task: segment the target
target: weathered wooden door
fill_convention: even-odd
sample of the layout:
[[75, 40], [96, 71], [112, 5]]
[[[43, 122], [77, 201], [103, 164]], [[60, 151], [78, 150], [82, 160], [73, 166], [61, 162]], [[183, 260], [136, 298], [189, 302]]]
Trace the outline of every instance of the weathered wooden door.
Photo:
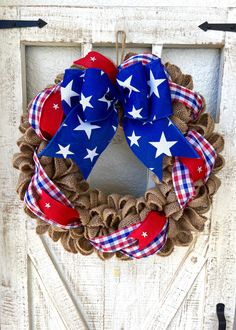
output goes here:
[[[203, 22], [236, 22], [236, 11], [231, 0], [223, 2], [210, 0], [194, 2], [174, 1], [175, 7], [166, 7], [165, 1], [158, 1], [158, 7], [151, 1], [144, 2], [136, 1], [132, 3], [125, 1], [122, 8], [119, 1], [81, 1], [77, 3], [65, 0], [60, 6], [55, 0], [41, 1], [15, 2], [13, 7], [8, 0], [3, 0], [3, 5], [0, 9], [0, 19], [43, 19], [49, 24], [43, 29], [36, 28], [0, 30], [0, 69], [1, 77], [0, 100], [0, 130], [1, 152], [0, 162], [1, 202], [0, 250], [1, 280], [1, 329], [127, 329], [197, 329], [217, 329], [218, 323], [215, 311], [216, 303], [225, 303], [228, 329], [233, 329], [236, 291], [236, 223], [235, 219], [236, 179], [235, 173], [236, 135], [236, 33], [204, 32], [197, 27]], [[115, 59], [115, 34], [116, 30], [125, 30], [127, 37], [127, 48], [135, 51], [149, 50], [178, 65], [187, 73], [192, 74], [196, 89], [206, 97], [208, 109], [214, 116], [218, 124], [218, 130], [224, 135], [226, 143], [224, 154], [226, 165], [221, 175], [222, 185], [216, 197], [204, 232], [198, 235], [197, 241], [188, 248], [177, 248], [169, 258], [152, 257], [138, 261], [124, 262], [114, 259], [104, 262], [95, 255], [87, 257], [66, 253], [61, 246], [35, 234], [33, 223], [27, 219], [15, 193], [17, 174], [11, 167], [11, 158], [16, 149], [17, 129], [20, 116], [34, 94], [52, 81], [57, 73], [61, 72], [74, 60], [94, 48]], [[134, 159], [121, 141], [119, 145], [109, 147], [115, 164], [118, 152], [121, 166], [118, 179], [110, 177], [111, 187], [102, 180], [95, 182], [95, 176], [90, 180], [97, 185], [124, 192], [127, 188], [129, 192], [142, 193], [147, 182], [134, 182], [144, 170]], [[101, 161], [95, 173], [101, 173], [104, 169]], [[106, 163], [110, 159], [105, 153]], [[111, 175], [107, 166], [107, 176]]]

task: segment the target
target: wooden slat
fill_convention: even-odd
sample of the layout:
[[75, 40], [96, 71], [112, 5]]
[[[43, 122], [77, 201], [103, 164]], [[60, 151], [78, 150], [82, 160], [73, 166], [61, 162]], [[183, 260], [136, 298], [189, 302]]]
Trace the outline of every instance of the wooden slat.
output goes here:
[[[19, 205], [18, 197], [15, 192], [17, 173], [12, 167], [11, 163], [13, 154], [16, 150], [16, 141], [18, 137], [18, 126], [22, 110], [21, 62], [20, 43], [20, 34], [18, 30], [1, 30], [0, 37], [0, 66], [1, 78], [0, 101], [0, 148], [1, 152], [0, 167], [0, 185], [1, 189], [0, 202], [1, 225], [0, 228], [0, 309], [1, 329], [28, 329], [28, 311], [27, 288], [27, 259], [26, 252], [25, 217]], [[0, 9], [0, 17], [3, 18], [15, 19], [19, 17], [17, 9], [12, 7], [7, 9]]]
[[184, 45], [202, 46], [207, 45], [222, 45], [224, 41], [224, 32], [217, 31], [210, 31], [206, 33], [198, 28], [203, 18], [207, 16], [208, 21], [221, 22], [225, 22], [227, 18], [227, 10], [220, 8], [208, 8], [207, 13], [205, 8], [180, 7], [152, 8], [146, 8], [144, 11], [139, 8], [126, 8], [125, 11], [121, 8], [80, 8], [69, 7], [64, 8], [56, 7], [50, 10], [44, 7], [19, 7], [20, 15], [22, 19], [34, 19], [43, 18], [48, 24], [42, 29], [22, 29], [21, 34], [22, 41], [31, 42], [73, 42], [78, 43], [88, 41], [94, 44], [103, 43], [110, 44], [115, 43], [115, 32], [119, 29], [124, 29], [127, 35], [127, 43], [138, 44], [147, 44]]
[[36, 270], [41, 281], [41, 283], [50, 298], [51, 302], [56, 309], [67, 329], [88, 329], [90, 328], [81, 304], [78, 297], [76, 303], [75, 302], [70, 294], [70, 292], [66, 285], [62, 280], [55, 266], [49, 256], [39, 236], [34, 233], [34, 231], [29, 231], [30, 235], [28, 237], [28, 254]]
[[[122, 4], [122, 7], [136, 7], [134, 8], [140, 7], [140, 9], [147, 7], [151, 7], [156, 6], [161, 7], [174, 6], [172, 7], [181, 6], [186, 6], [186, 0], [170, 0], [167, 2], [164, 0], [146, 0], [145, 3], [141, 0], [123, 0], [122, 3], [118, 0], [112, 0], [112, 2], [108, 0], [80, 0], [77, 4], [72, 0], [64, 0], [59, 2], [59, 4], [57, 0], [27, 0], [27, 4], [24, 0], [16, 0], [14, 3], [15, 6], [55, 6], [64, 7], [68, 6], [79, 7], [105, 7], [103, 6], [110, 7], [120, 7]], [[223, 1], [219, 0], [206, 0], [208, 1], [203, 0], [195, 1], [192, 0], [187, 2], [188, 6], [201, 7], [205, 8], [210, 7], [222, 8], [233, 7], [235, 6], [235, 0], [227, 0]], [[11, 0], [2, 0], [1, 3], [2, 6], [11, 6], [12, 4]]]
[[[236, 206], [235, 202], [236, 196], [236, 175], [235, 171], [236, 163], [236, 144], [235, 146], [236, 134], [235, 126], [236, 122], [236, 113], [235, 109], [236, 99], [236, 34], [227, 32], [224, 53], [224, 67], [222, 85], [220, 120], [217, 129], [224, 135], [225, 141], [224, 156], [226, 160], [225, 166], [220, 176], [222, 180], [222, 184], [215, 198], [212, 214], [209, 250], [209, 256], [207, 268], [206, 281], [207, 285], [205, 299], [207, 303], [204, 306], [204, 325], [206, 329], [210, 329], [217, 328], [217, 319], [215, 313], [216, 304], [220, 302], [225, 304], [226, 308], [225, 311], [227, 322], [227, 328], [232, 330], [235, 310], [236, 284], [236, 259], [235, 255], [236, 247]], [[236, 21], [236, 8], [229, 10], [228, 22]]]
[[190, 247], [188, 252], [179, 266], [175, 273], [172, 277], [166, 289], [157, 305], [154, 305], [147, 315], [141, 327], [143, 329], [157, 329], [163, 330], [167, 329], [183, 302], [188, 293], [202, 269], [207, 260], [208, 236], [201, 235], [198, 239], [196, 244], [193, 243]]
[[29, 294], [28, 298], [30, 302], [29, 309], [29, 330], [46, 329], [50, 329], [65, 330], [66, 327], [61, 318], [55, 307], [52, 303], [50, 298], [40, 277], [37, 271], [28, 256], [28, 280]]

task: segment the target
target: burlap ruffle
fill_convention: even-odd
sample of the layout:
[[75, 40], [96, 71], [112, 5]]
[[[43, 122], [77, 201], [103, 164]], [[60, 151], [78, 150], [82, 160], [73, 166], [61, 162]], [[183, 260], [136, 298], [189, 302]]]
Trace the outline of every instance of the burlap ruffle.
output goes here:
[[[107, 195], [98, 190], [90, 190], [88, 183], [84, 180], [78, 167], [71, 160], [43, 157], [39, 160], [46, 173], [67, 197], [78, 211], [80, 215], [82, 225], [80, 228], [67, 230], [50, 225], [43, 221], [37, 219], [36, 232], [41, 235], [47, 232], [53, 241], [60, 241], [66, 250], [73, 253], [79, 252], [84, 255], [89, 255], [95, 250], [88, 240], [101, 235], [108, 235], [116, 230], [144, 219], [150, 210], [163, 211], [169, 219], [169, 229], [167, 243], [158, 255], [167, 256], [174, 250], [174, 246], [184, 246], [190, 244], [193, 238], [193, 232], [198, 232], [203, 230], [206, 218], [203, 214], [207, 212], [211, 205], [213, 196], [220, 186], [220, 181], [215, 174], [224, 167], [224, 159], [219, 153], [223, 150], [224, 142], [223, 137], [214, 131], [214, 121], [208, 113], [202, 113], [196, 122], [192, 122], [189, 110], [182, 103], [177, 102], [173, 103], [173, 114], [171, 119], [183, 134], [190, 129], [194, 129], [204, 136], [213, 146], [217, 153], [217, 159], [213, 172], [206, 183], [196, 181], [196, 196], [184, 210], [180, 209], [173, 187], [171, 175], [173, 163], [173, 158], [169, 157], [164, 158], [163, 180], [162, 184], [154, 174], [153, 179], [155, 183], [155, 188], [149, 189], [143, 197], [137, 198], [129, 195], [123, 196], [116, 194]], [[22, 135], [17, 142], [20, 151], [13, 158], [13, 166], [20, 171], [19, 179], [16, 190], [22, 201], [34, 171], [33, 154], [36, 147], [39, 151], [46, 146], [46, 142], [41, 140], [30, 126], [26, 114], [21, 118], [20, 130]], [[192, 76], [183, 74], [177, 66], [167, 63], [166, 68], [174, 82], [190, 89], [193, 88]], [[112, 257], [115, 253], [104, 253], [96, 251], [99, 257], [104, 260]], [[124, 260], [129, 259], [118, 251], [115, 256]], [[58, 75], [55, 81], [57, 83], [62, 79], [64, 75]], [[32, 218], [36, 218], [26, 207], [26, 211]], [[122, 121], [122, 115], [119, 120]]]

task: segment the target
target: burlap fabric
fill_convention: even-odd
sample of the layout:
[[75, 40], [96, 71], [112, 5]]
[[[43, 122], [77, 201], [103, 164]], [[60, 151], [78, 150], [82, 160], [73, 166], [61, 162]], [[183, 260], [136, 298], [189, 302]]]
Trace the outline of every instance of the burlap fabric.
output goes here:
[[[164, 159], [163, 180], [161, 184], [157, 177], [152, 175], [156, 187], [145, 192], [144, 196], [138, 198], [128, 195], [122, 196], [115, 193], [108, 195], [98, 190], [90, 190], [88, 184], [83, 178], [77, 166], [69, 159], [62, 159], [46, 157], [42, 157], [40, 161], [45, 171], [49, 177], [67, 197], [79, 212], [82, 224], [80, 228], [67, 230], [50, 225], [36, 218], [34, 214], [25, 207], [26, 213], [31, 217], [36, 219], [36, 232], [41, 235], [47, 232], [53, 241], [60, 241], [65, 250], [74, 253], [79, 252], [84, 255], [89, 255], [95, 250], [89, 241], [90, 238], [110, 234], [116, 230], [144, 219], [150, 210], [163, 211], [169, 219], [169, 229], [167, 243], [158, 255], [167, 256], [172, 253], [174, 246], [185, 246], [190, 244], [193, 239], [193, 233], [202, 231], [206, 218], [203, 214], [207, 212], [211, 205], [213, 196], [220, 186], [220, 181], [216, 174], [224, 166], [224, 160], [220, 153], [223, 149], [224, 143], [223, 137], [214, 131], [214, 121], [208, 113], [202, 113], [196, 122], [192, 122], [189, 110], [183, 104], [176, 102], [173, 106], [173, 114], [170, 118], [184, 134], [190, 129], [194, 129], [204, 136], [212, 145], [217, 153], [217, 158], [213, 172], [205, 184], [200, 181], [195, 183], [197, 194], [184, 210], [180, 209], [173, 187], [171, 175], [174, 158], [168, 157]], [[38, 152], [46, 146], [46, 142], [41, 140], [30, 126], [28, 120], [28, 115], [23, 115], [19, 129], [22, 135], [17, 142], [19, 153], [15, 154], [13, 160], [13, 166], [20, 171], [17, 189], [20, 198], [22, 201], [34, 171], [33, 152], [37, 148]], [[166, 63], [165, 66], [173, 81], [178, 84], [190, 89], [194, 88], [191, 75], [183, 74], [177, 66]], [[105, 259], [112, 257], [113, 253], [103, 253], [96, 250], [100, 258]], [[119, 252], [115, 256], [124, 260], [129, 259]], [[63, 79], [63, 75], [59, 75], [55, 80], [56, 84]], [[120, 125], [122, 123], [122, 110], [119, 106]]]

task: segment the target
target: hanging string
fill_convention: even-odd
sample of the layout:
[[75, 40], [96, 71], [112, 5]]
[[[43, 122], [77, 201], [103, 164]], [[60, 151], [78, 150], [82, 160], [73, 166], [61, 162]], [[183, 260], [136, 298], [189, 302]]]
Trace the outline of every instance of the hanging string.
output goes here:
[[[125, 49], [126, 45], [126, 35], [125, 31], [121, 30], [118, 30], [116, 33], [116, 64], [117, 66], [120, 65], [124, 58]], [[121, 35], [121, 50], [120, 61], [119, 59], [119, 35]]]

